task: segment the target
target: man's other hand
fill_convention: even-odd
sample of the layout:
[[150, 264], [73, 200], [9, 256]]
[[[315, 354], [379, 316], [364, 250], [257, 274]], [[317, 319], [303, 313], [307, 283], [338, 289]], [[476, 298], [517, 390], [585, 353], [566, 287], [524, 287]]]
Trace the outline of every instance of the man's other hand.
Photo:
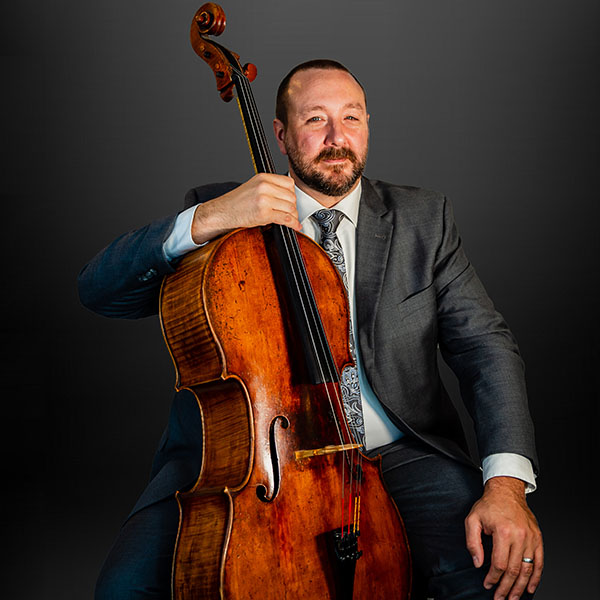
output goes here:
[[[525, 499], [525, 484], [520, 480], [509, 477], [493, 477], [486, 482], [484, 493], [481, 499], [476, 502], [465, 521], [467, 547], [472, 556], [475, 566], [479, 567], [483, 564], [484, 554], [481, 537], [482, 533], [492, 536], [493, 545], [490, 568], [484, 580], [484, 588], [489, 589], [498, 583], [493, 600], [510, 599], [519, 599], [526, 589], [530, 593], [534, 592], [540, 581], [543, 568], [543, 551], [542, 536], [536, 520]], [[523, 561], [531, 558], [533, 562]]]

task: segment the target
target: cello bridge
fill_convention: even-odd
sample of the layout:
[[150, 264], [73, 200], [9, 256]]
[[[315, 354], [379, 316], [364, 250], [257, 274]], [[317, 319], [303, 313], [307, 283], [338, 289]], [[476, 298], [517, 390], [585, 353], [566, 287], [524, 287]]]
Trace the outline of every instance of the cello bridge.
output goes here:
[[362, 444], [344, 444], [340, 445], [331, 445], [321, 448], [306, 450], [297, 450], [295, 453], [296, 460], [299, 460], [336, 453], [341, 451], [345, 451], [358, 449], [362, 448]]

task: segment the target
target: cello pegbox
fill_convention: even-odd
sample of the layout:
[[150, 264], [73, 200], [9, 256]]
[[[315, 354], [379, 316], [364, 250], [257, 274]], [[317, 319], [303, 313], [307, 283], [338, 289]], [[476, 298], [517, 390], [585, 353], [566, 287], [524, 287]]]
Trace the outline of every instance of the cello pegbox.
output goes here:
[[211, 68], [215, 76], [218, 90], [223, 100], [227, 102], [233, 98], [234, 94], [233, 67], [242, 72], [251, 82], [255, 79], [257, 72], [256, 66], [248, 63], [242, 68], [239, 62], [239, 55], [211, 40], [208, 36], [212, 35], [217, 36], [223, 33], [226, 23], [225, 11], [217, 4], [210, 2], [201, 6], [194, 16], [191, 27], [190, 38], [193, 49]]

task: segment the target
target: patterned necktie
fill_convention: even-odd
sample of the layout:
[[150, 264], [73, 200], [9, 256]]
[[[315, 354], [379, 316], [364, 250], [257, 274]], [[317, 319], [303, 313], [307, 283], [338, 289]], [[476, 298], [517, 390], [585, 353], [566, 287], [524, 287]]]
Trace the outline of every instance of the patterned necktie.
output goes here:
[[[329, 256], [341, 275], [347, 294], [348, 292], [348, 281], [343, 250], [336, 232], [338, 226], [344, 216], [342, 212], [334, 209], [320, 209], [310, 216], [319, 225], [321, 232], [320, 244]], [[351, 430], [358, 443], [364, 444], [365, 433], [358, 375], [356, 365], [345, 367], [340, 376], [340, 385], [347, 419]], [[356, 352], [352, 324], [349, 320], [349, 345], [352, 358], [356, 364]]]

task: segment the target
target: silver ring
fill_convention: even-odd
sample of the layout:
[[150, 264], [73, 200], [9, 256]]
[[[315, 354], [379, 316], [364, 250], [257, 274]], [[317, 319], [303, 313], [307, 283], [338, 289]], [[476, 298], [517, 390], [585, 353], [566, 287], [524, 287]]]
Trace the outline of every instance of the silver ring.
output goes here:
[[533, 558], [523, 557], [522, 560], [522, 562], [529, 563], [533, 564], [534, 562]]

